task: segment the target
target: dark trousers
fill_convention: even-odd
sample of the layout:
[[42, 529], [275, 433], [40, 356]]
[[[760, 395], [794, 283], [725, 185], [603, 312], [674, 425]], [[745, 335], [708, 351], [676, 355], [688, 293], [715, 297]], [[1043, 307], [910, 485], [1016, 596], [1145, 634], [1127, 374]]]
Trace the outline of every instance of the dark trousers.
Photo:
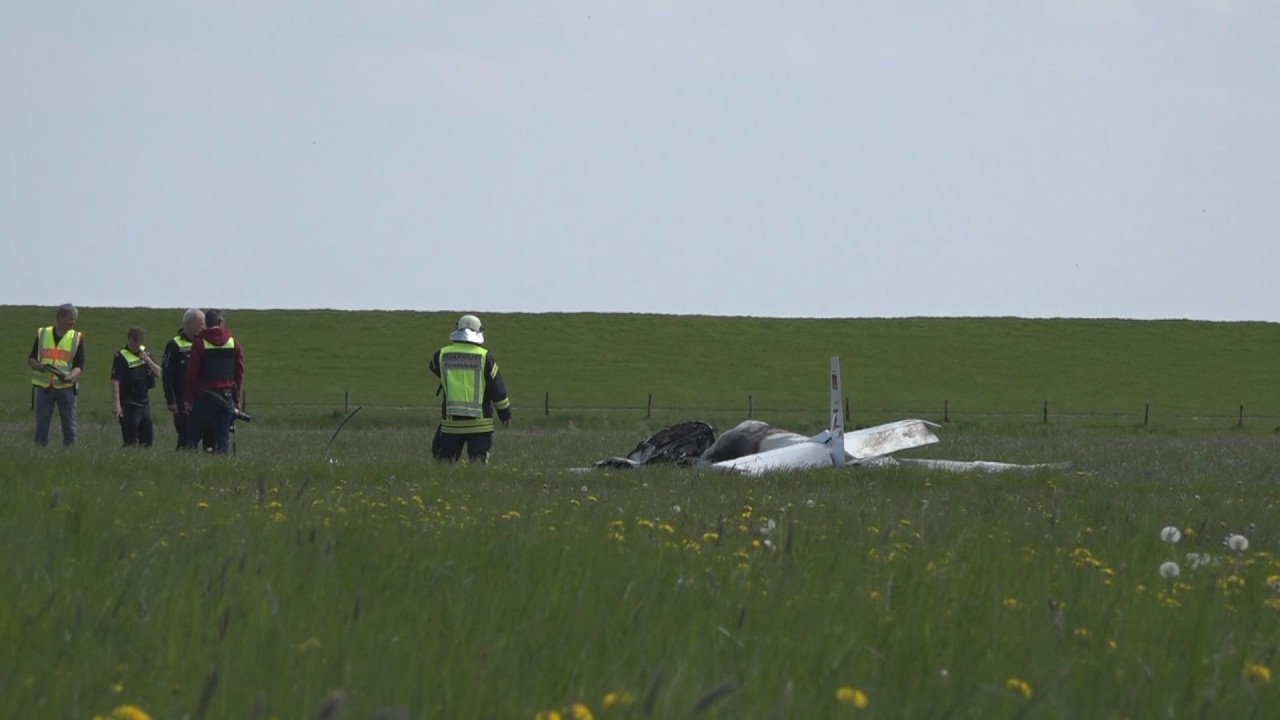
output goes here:
[[214, 442], [213, 446], [214, 452], [224, 454], [229, 451], [231, 427], [233, 419], [233, 404], [229, 390], [224, 394], [205, 392], [194, 401], [187, 425], [186, 446], [191, 449], [195, 449], [207, 431], [212, 431]]
[[487, 432], [460, 434], [445, 433], [438, 427], [432, 443], [432, 453], [435, 460], [455, 462], [460, 458], [465, 445], [468, 455], [470, 462], [487, 463], [489, 453], [492, 447], [493, 437], [493, 432]]
[[[190, 415], [182, 410], [182, 403], [177, 403], [178, 411], [173, 414], [173, 424], [177, 438], [177, 445], [176, 449], [180, 450], [187, 447], [187, 438]], [[206, 428], [201, 440], [206, 450], [212, 449], [215, 445], [214, 429], [211, 423]]]
[[150, 447], [153, 441], [154, 431], [149, 404], [126, 403], [121, 403], [122, 415], [119, 420], [122, 433], [124, 446], [140, 445], [146, 447]]

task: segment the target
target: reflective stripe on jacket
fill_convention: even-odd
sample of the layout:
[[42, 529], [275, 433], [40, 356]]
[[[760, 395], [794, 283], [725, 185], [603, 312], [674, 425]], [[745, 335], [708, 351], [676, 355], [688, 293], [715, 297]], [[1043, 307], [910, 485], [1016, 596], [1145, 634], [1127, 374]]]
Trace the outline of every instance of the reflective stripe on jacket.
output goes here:
[[484, 369], [487, 350], [481, 346], [456, 343], [443, 348], [440, 352], [441, 383], [444, 389], [444, 412], [446, 416], [465, 418], [483, 418], [483, 406], [485, 387]]
[[430, 364], [431, 371], [439, 376], [444, 397], [441, 402], [441, 431], [447, 434], [466, 434], [494, 432], [494, 410], [505, 413], [511, 406], [496, 362], [486, 348], [480, 345], [464, 342], [456, 342], [444, 347], [434, 355]]
[[[58, 342], [54, 343], [54, 326], [49, 326], [38, 329], [37, 336], [39, 350], [38, 361], [43, 365], [49, 365], [66, 374], [71, 372], [72, 366], [81, 338], [81, 333], [73, 329], [69, 329]], [[64, 389], [73, 387], [75, 383], [62, 380], [53, 372], [46, 370], [32, 370], [32, 384], [43, 388]]]
[[235, 349], [235, 337], [228, 337], [225, 343], [221, 345], [214, 344], [207, 339], [203, 340], [203, 355], [199, 370], [199, 377], [202, 382], [209, 382], [234, 380], [236, 368]]
[[[126, 362], [128, 369], [127, 377], [119, 379], [121, 384], [120, 395], [122, 401], [141, 402], [146, 401], [149, 388], [154, 386], [154, 378], [149, 367], [145, 363], [141, 356], [133, 354], [126, 346], [118, 352]], [[140, 351], [145, 352], [145, 346], [140, 346]]]

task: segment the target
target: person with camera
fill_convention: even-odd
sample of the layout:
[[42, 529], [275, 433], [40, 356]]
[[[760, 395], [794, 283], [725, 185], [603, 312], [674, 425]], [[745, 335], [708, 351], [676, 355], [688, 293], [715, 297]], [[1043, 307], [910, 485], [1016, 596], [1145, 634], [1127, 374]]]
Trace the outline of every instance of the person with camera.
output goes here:
[[117, 352], [113, 360], [111, 374], [113, 413], [120, 423], [124, 447], [136, 445], [147, 447], [152, 445], [154, 435], [149, 403], [149, 389], [155, 386], [155, 378], [161, 376], [161, 367], [152, 359], [144, 344], [145, 332], [141, 327], [133, 327], [127, 333], [125, 346]]
[[185, 447], [194, 449], [203, 437], [206, 427], [213, 427], [214, 452], [224, 454], [230, 450], [231, 425], [237, 415], [244, 417], [240, 410], [243, 387], [244, 365], [242, 349], [225, 326], [225, 317], [222, 310], [210, 309], [205, 312], [205, 327], [193, 341], [187, 363], [183, 407], [188, 414]]

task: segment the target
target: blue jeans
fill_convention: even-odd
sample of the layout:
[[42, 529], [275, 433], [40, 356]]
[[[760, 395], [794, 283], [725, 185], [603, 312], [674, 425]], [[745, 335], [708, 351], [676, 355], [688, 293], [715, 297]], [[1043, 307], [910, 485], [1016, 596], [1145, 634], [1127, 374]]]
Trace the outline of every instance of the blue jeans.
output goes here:
[[77, 441], [77, 401], [75, 388], [56, 389], [47, 389], [33, 386], [35, 391], [36, 428], [35, 435], [35, 444], [39, 446], [47, 446], [54, 407], [58, 409], [61, 424], [62, 436], [64, 446], [75, 446]]
[[191, 449], [195, 449], [205, 434], [207, 428], [211, 428], [214, 439], [214, 452], [225, 454], [230, 450], [230, 430], [233, 418], [233, 403], [229, 390], [226, 395], [203, 393], [193, 403], [191, 412], [187, 420], [186, 446]]

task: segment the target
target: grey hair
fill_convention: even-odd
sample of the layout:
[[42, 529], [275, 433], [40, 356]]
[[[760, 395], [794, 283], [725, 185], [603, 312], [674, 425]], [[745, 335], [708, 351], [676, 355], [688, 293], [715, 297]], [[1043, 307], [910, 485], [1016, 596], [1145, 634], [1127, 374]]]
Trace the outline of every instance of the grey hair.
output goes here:
[[216, 327], [222, 325], [225, 320], [223, 310], [212, 308], [205, 311], [206, 321], [206, 325], [209, 327]]
[[190, 323], [198, 317], [204, 315], [202, 310], [195, 308], [189, 308], [184, 312], [182, 320], [183, 324], [185, 325]]
[[64, 303], [57, 308], [57, 317], [62, 317], [66, 316], [73, 317], [78, 317], [78, 310], [72, 303]]

